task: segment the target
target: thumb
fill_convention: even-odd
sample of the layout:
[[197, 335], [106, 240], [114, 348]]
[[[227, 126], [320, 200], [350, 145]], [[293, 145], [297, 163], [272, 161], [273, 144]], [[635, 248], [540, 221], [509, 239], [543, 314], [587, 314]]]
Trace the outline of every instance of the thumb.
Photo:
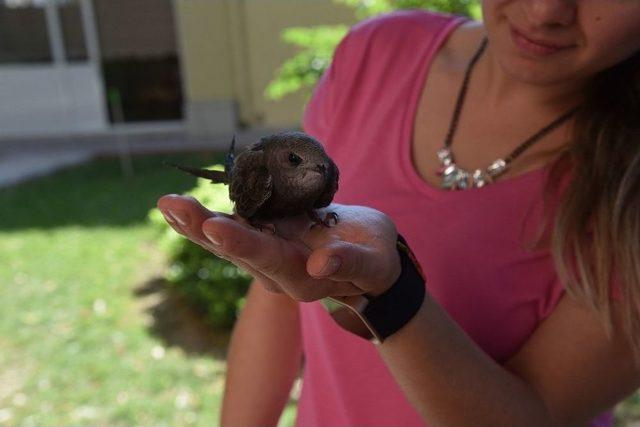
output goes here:
[[307, 271], [311, 276], [326, 278], [337, 281], [347, 281], [366, 291], [386, 290], [397, 278], [400, 274], [400, 258], [395, 249], [389, 254], [377, 248], [346, 242], [337, 242], [317, 249], [311, 253], [307, 261]]

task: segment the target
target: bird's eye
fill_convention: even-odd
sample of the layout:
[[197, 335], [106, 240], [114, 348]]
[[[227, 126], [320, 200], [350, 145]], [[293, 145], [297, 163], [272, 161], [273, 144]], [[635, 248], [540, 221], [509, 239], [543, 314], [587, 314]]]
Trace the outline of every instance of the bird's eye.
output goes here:
[[294, 165], [294, 166], [298, 166], [302, 161], [302, 160], [299, 156], [292, 152], [291, 152], [288, 159], [290, 163]]

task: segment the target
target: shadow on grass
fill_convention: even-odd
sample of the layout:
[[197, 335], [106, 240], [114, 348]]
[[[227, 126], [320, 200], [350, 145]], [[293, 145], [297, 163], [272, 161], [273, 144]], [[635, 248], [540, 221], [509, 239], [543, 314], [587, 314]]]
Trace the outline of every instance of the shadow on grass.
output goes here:
[[0, 230], [16, 230], [28, 228], [50, 228], [70, 226], [98, 227], [103, 226], [125, 226], [143, 223], [150, 209], [156, 206], [157, 199], [164, 194], [175, 193], [182, 193], [194, 187], [196, 183], [195, 178], [164, 164], [166, 162], [174, 162], [201, 167], [223, 162], [223, 155], [215, 153], [203, 153], [201, 154], [177, 154], [134, 157], [133, 164], [135, 175], [130, 178], [125, 178], [122, 173], [118, 159], [97, 159], [86, 164], [60, 171], [54, 174], [0, 190]]
[[226, 354], [231, 332], [225, 331], [218, 332], [206, 322], [204, 313], [199, 312], [182, 297], [174, 292], [167, 286], [162, 278], [155, 278], [139, 286], [134, 292], [143, 310], [151, 319], [149, 330], [152, 335], [162, 342], [165, 347], [180, 347], [187, 355], [198, 356], [209, 356], [222, 361], [226, 360]]

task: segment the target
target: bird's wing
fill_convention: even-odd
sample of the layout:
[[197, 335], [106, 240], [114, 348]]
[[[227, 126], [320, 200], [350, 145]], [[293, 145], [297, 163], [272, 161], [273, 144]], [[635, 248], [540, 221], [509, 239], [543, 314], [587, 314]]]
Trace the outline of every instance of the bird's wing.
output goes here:
[[329, 158], [329, 166], [327, 170], [326, 180], [324, 189], [320, 196], [316, 201], [313, 206], [315, 208], [321, 208], [329, 205], [332, 201], [335, 194], [338, 189], [339, 175], [339, 171], [337, 167], [333, 161]]
[[[230, 197], [235, 203], [235, 210], [242, 218], [249, 218], [255, 215], [259, 208], [272, 196], [273, 183], [273, 179], [267, 168], [262, 165], [255, 162], [247, 162], [246, 157], [242, 163], [236, 163], [234, 170], [234, 175], [230, 187]], [[244, 153], [245, 155], [250, 153]]]

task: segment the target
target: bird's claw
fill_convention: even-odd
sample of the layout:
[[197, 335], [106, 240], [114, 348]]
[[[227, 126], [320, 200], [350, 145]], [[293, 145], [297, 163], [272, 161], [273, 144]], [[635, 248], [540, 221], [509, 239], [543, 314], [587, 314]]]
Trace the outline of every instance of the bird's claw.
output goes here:
[[322, 222], [325, 226], [330, 227], [336, 226], [338, 223], [338, 214], [334, 212], [330, 212], [325, 215], [325, 216], [324, 220]]
[[274, 224], [255, 224], [254, 226], [261, 232], [263, 232], [266, 228], [271, 234], [275, 235], [276, 233], [276, 228]]
[[338, 214], [334, 212], [330, 212], [325, 215], [325, 218], [321, 220], [318, 216], [315, 221], [311, 226], [311, 229], [315, 228], [316, 226], [323, 225], [328, 228], [334, 227], [338, 222]]

